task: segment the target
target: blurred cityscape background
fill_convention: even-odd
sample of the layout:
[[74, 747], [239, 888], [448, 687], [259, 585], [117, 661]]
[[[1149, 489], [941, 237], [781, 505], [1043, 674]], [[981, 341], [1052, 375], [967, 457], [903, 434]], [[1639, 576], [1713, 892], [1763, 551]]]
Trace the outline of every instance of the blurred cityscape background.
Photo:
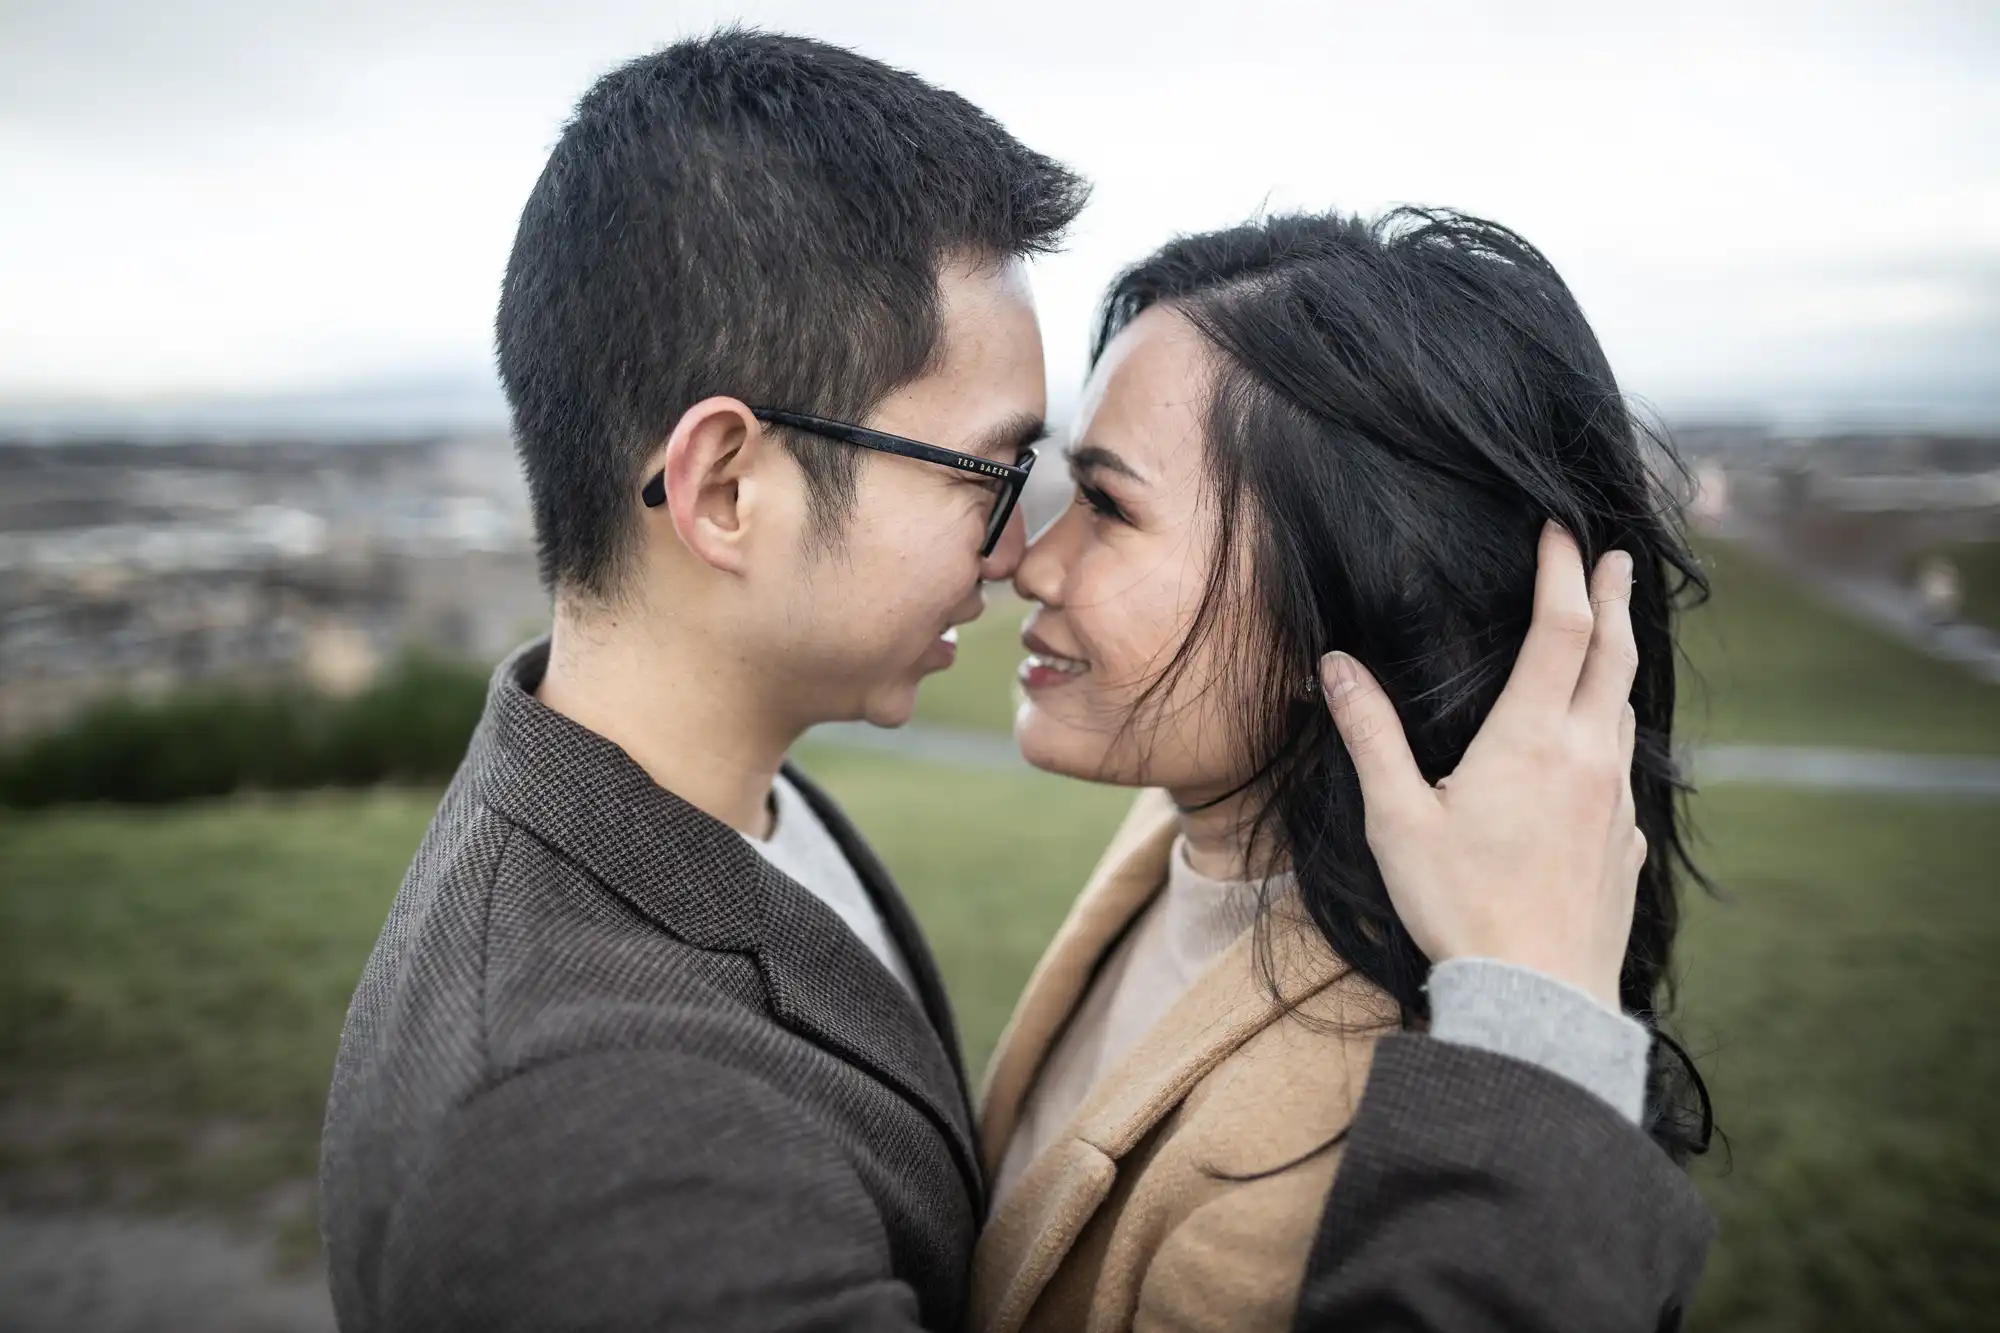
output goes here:
[[[1697, 780], [1698, 852], [1718, 891], [1691, 901], [1678, 966], [1678, 1028], [1709, 1078], [1723, 1135], [1695, 1172], [1723, 1224], [1695, 1327], [1730, 1330], [1991, 1328], [2000, 1302], [2000, 1037], [2000, 507], [2000, 17], [1982, 4], [1690, 4], [1665, 15], [1577, 3], [1240, 6], [1223, 32], [1198, 5], [1020, 5], [1006, 13], [878, 3], [347, 5], [0, 4], [0, 655], [0, 1329], [327, 1329], [312, 1187], [326, 1079], [347, 997], [500, 655], [547, 624], [525, 503], [488, 357], [488, 323], [517, 210], [571, 101], [609, 63], [734, 19], [842, 40], [956, 88], [1099, 183], [1074, 247], [1035, 265], [1057, 423], [1075, 400], [1091, 301], [1116, 268], [1167, 236], [1282, 206], [1454, 205], [1494, 215], [1545, 247], [1584, 300], [1628, 389], [1656, 413], [1686, 464], [1679, 486], [1715, 595], [1686, 618], [1680, 739]], [[800, 753], [877, 841], [940, 949], [976, 1070], [1126, 799], [1022, 768], [1008, 740], [1021, 605], [997, 588], [952, 671], [928, 684], [911, 729], [827, 728]], [[1041, 468], [1030, 522], [1067, 500], [1058, 468]]]

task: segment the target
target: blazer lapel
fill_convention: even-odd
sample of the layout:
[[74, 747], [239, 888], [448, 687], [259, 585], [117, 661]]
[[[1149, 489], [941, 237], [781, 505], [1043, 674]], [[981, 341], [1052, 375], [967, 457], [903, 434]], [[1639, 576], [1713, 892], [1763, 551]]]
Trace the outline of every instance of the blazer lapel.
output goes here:
[[[789, 765], [784, 770], [835, 836], [884, 918], [918, 985], [916, 1001], [818, 900], [773, 868], [764, 889], [764, 928], [758, 955], [766, 964], [767, 983], [783, 1021], [844, 1054], [916, 1101], [944, 1131], [978, 1211], [984, 1209], [984, 1186], [973, 1145], [971, 1113], [952, 1014], [932, 954], [886, 869], [844, 815], [818, 787]], [[834, 986], [817, 980], [831, 974], [839, 979]]]
[[[1057, 1142], [1040, 1156], [991, 1219], [975, 1254], [972, 1308], [978, 1315], [978, 1333], [1014, 1333], [1026, 1320], [1040, 1296], [1116, 1184], [1119, 1162], [1145, 1140], [1201, 1080], [1266, 1026], [1348, 974], [1348, 969], [1323, 943], [1295, 897], [1275, 903], [1267, 919], [1265, 939], [1277, 984], [1275, 996], [1259, 962], [1257, 932], [1247, 930], [1211, 965], [1126, 1056], [1104, 1075]], [[1356, 977], [1356, 998], [1365, 1004], [1366, 987]]]
[[759, 926], [747, 889], [763, 859], [733, 830], [661, 787], [616, 744], [546, 707], [532, 696], [546, 670], [549, 642], [545, 637], [518, 650], [495, 670], [485, 713], [468, 749], [467, 771], [481, 799], [592, 875], [666, 933], [701, 948], [742, 951], [756, 947]]
[[980, 1158], [989, 1179], [996, 1177], [1020, 1116], [1022, 1104], [1049, 1052], [1113, 945], [1163, 886], [1176, 825], [1174, 808], [1164, 792], [1150, 790], [1140, 793], [1031, 976], [990, 1060], [980, 1100]]
[[788, 763], [783, 772], [810, 804], [841, 847], [869, 893], [911, 971], [924, 1010], [945, 1047], [958, 1080], [967, 1124], [971, 1117], [971, 1100], [965, 1077], [962, 1050], [954, 1016], [943, 980], [928, 942], [892, 876], [842, 810], [811, 779]]
[[698, 947], [748, 953], [758, 961], [777, 1021], [871, 1074], [907, 1098], [939, 1126], [977, 1208], [983, 1208], [983, 1192], [956, 1048], [934, 966], [879, 864], [847, 823], [817, 789], [801, 785], [836, 837], [887, 914], [925, 995], [921, 1007], [826, 905], [764, 859], [735, 831], [662, 788], [619, 747], [541, 704], [532, 696], [547, 665], [547, 639], [520, 649], [496, 670], [485, 715], [472, 742], [469, 766], [482, 798], [593, 875], [659, 928]]

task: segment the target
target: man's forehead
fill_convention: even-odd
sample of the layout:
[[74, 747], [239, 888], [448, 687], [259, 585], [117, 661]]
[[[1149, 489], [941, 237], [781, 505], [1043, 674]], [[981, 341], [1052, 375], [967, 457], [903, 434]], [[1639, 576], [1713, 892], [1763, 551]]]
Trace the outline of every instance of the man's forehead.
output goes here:
[[968, 362], [997, 355], [1013, 358], [1032, 356], [1038, 363], [1042, 354], [1038, 316], [1024, 266], [1016, 259], [1002, 265], [948, 265], [940, 272], [938, 289], [942, 362]]
[[1026, 286], [1025, 272], [1018, 261], [947, 264], [940, 275], [940, 338], [925, 372], [888, 395], [865, 425], [932, 444], [1009, 463], [1045, 434], [1046, 384], [1039, 327]]

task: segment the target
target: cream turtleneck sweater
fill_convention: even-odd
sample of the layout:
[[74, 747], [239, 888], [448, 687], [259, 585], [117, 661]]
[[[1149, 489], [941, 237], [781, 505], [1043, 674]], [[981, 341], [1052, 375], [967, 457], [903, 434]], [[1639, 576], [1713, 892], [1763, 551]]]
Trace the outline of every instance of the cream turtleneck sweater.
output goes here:
[[1189, 863], [1185, 838], [1177, 838], [1171, 851], [1167, 883], [1116, 944], [1079, 1007], [1045, 1061], [1005, 1155], [995, 1190], [995, 1202], [1004, 1197], [1041, 1151], [1056, 1139], [1099, 1078], [1116, 1065], [1219, 955], [1253, 924], [1262, 896], [1281, 896], [1292, 884], [1289, 874], [1266, 881], [1219, 881], [1200, 875]]

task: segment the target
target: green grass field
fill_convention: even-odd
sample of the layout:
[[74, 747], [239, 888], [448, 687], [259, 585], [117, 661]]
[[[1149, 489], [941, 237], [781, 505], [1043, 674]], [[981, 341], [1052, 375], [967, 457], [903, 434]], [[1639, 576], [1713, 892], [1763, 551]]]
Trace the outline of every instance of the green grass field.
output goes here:
[[[1970, 1328], [1989, 1320], [2000, 1292], [2000, 1158], [1986, 1138], [2000, 1118], [2000, 1047], [1990, 1023], [2000, 999], [1999, 825], [1991, 806], [1943, 805], [1719, 787], [1696, 802], [1703, 860], [1723, 885], [1722, 900], [1691, 903], [1681, 954], [1683, 1033], [1709, 1076], [1727, 1142], [1696, 1172], [1722, 1223], [1697, 1323], [1728, 1330]], [[159, 809], [76, 808], [0, 815], [0, 1205], [192, 1208], [278, 1233], [296, 1259], [313, 1254], [311, 1180], [326, 1080], [349, 992], [436, 798], [431, 790], [391, 790], [232, 800]], [[974, 1072], [983, 1064], [1026, 975], [1124, 807], [1125, 795], [1031, 772], [951, 770], [882, 754], [811, 746], [799, 756], [870, 833], [911, 897], [947, 972]], [[1959, 751], [2000, 749], [2000, 691], [1966, 682], [1810, 606], [1724, 552], [1714, 554], [1719, 601], [1691, 624], [1688, 639], [1713, 691], [1704, 737]], [[993, 730], [1006, 727], [1018, 608], [999, 607], [967, 635], [959, 669], [926, 687], [925, 721]]]
[[1994, 894], [2000, 835], [1990, 807], [1938, 806], [1724, 788], [1699, 800], [1695, 811], [1724, 897], [1693, 903], [1681, 948], [1682, 1029], [1708, 1078], [1727, 1140], [1697, 1172], [1722, 1225], [1701, 1304], [1701, 1327], [1737, 1330], [1846, 1329], [1966, 1329], [1989, 1325], [2000, 1290], [2000, 1165], [1989, 1136], [2000, 1119], [2000, 1048], [1988, 1021], [2000, 999], [2000, 895]]
[[[1702, 799], [1697, 813], [1727, 901], [1694, 903], [1682, 952], [1684, 1030], [1708, 1073], [1729, 1144], [1698, 1171], [1723, 1225], [1702, 1305], [1705, 1328], [1969, 1328], [2000, 1296], [2000, 1162], [1986, 1138], [2000, 1111], [2000, 1048], [1988, 1026], [2000, 996], [2000, 899], [1990, 891], [2000, 832], [1987, 811], [1730, 789]], [[12, 1201], [189, 1203], [240, 1214], [312, 1169], [321, 1100], [347, 995], [434, 798], [429, 792], [380, 792], [137, 812], [77, 810], [0, 820], [0, 1041], [13, 1120], [40, 1113], [0, 1165]], [[880, 755], [819, 749], [805, 760], [873, 833], [938, 947], [975, 1068], [982, 1064], [1040, 948], [1123, 808], [1120, 795], [1035, 774], [952, 772]], [[311, 1242], [303, 1200], [283, 1223], [300, 1246]]]
[[1678, 730], [1682, 738], [1695, 741], [1840, 746], [1955, 754], [2000, 753], [2000, 691], [1955, 667], [1926, 658], [1805, 598], [1736, 549], [1711, 542], [1700, 549], [1717, 593], [1711, 603], [1687, 616], [1681, 643], [1694, 670], [1683, 687]]

